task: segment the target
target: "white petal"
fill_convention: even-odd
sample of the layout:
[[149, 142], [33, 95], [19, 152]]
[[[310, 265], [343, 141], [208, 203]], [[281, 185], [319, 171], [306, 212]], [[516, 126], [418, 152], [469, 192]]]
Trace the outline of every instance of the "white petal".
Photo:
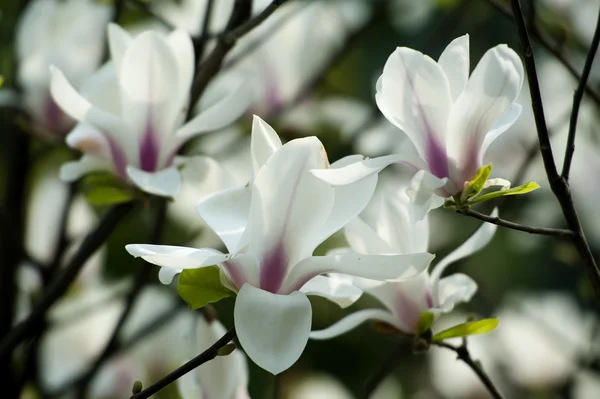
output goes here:
[[[194, 50], [192, 41], [188, 33], [181, 29], [177, 29], [169, 34], [166, 41], [174, 54], [178, 69], [179, 83], [179, 87], [176, 93], [179, 95], [178, 104], [187, 104], [189, 96], [189, 91], [192, 84], [195, 64], [194, 61]], [[180, 110], [183, 114], [182, 117], [184, 117], [187, 110], [187, 105]]]
[[213, 249], [199, 249], [184, 247], [160, 245], [142, 244], [129, 244], [124, 247], [129, 253], [135, 257], [141, 257], [148, 262], [160, 266], [172, 268], [180, 270], [185, 269], [189, 269], [220, 264], [229, 259], [229, 255], [225, 255], [218, 251]]
[[[248, 108], [252, 99], [252, 87], [249, 81], [243, 79], [234, 88], [227, 88], [226, 92], [221, 94], [219, 100], [207, 108], [203, 110], [176, 132], [177, 138], [181, 143], [196, 135], [221, 129], [236, 121]], [[218, 90], [210, 87], [206, 90]], [[220, 87], [219, 90], [224, 91]]]
[[90, 155], [83, 155], [79, 160], [68, 162], [62, 165], [60, 171], [60, 179], [69, 182], [75, 181], [87, 174], [93, 172], [106, 170], [107, 171], [113, 171], [113, 167], [110, 162], [103, 158]]
[[[362, 212], [368, 204], [372, 197], [379, 177], [375, 174], [365, 178], [353, 184], [338, 186], [335, 187], [335, 201], [331, 212], [318, 234], [314, 235], [315, 248], [333, 234], [341, 229]], [[351, 155], [337, 161], [331, 165], [331, 169], [338, 169], [355, 163], [363, 158], [361, 155]]]
[[159, 196], [172, 197], [178, 193], [181, 187], [181, 176], [176, 166], [171, 167], [157, 172], [147, 172], [129, 165], [126, 169], [127, 175], [135, 185], [145, 192]]
[[247, 355], [259, 366], [275, 375], [284, 371], [293, 365], [301, 355], [307, 343], [311, 327], [312, 309], [309, 301], [305, 294], [299, 292], [295, 292], [289, 295], [281, 295], [273, 294], [247, 284], [238, 293], [234, 309], [234, 318], [238, 338]]
[[397, 154], [373, 158], [367, 158], [361, 161], [339, 168], [316, 169], [310, 171], [318, 178], [332, 185], [336, 186], [345, 185], [353, 183], [377, 173], [389, 165], [396, 163], [402, 163], [406, 162], [406, 156]]
[[524, 75], [523, 67], [519, 56], [511, 49], [504, 45], [499, 45], [486, 52], [479, 62], [472, 74], [466, 87], [454, 104], [448, 120], [448, 132], [447, 151], [449, 156], [456, 161], [459, 168], [466, 172], [465, 180], [470, 180], [469, 176], [476, 173], [480, 162], [480, 149], [487, 133], [503, 114], [508, 111], [520, 92]]
[[425, 170], [421, 170], [415, 174], [411, 180], [409, 189], [408, 187], [406, 192], [410, 200], [409, 205], [409, 209], [410, 221], [413, 223], [422, 220], [430, 210], [441, 206], [443, 202], [435, 199], [437, 197], [436, 190], [444, 186], [448, 180], [447, 178], [440, 179]]
[[470, 67], [469, 44], [469, 35], [466, 34], [453, 40], [445, 49], [439, 58], [438, 63], [442, 68], [447, 76], [450, 87], [452, 98], [454, 102], [466, 86], [469, 78]]
[[307, 295], [314, 295], [323, 297], [335, 303], [340, 307], [345, 308], [351, 305], [359, 299], [362, 294], [362, 290], [352, 285], [352, 279], [344, 275], [334, 274], [329, 276], [317, 276], [307, 282], [307, 283], [299, 290]]
[[[199, 215], [206, 223], [221, 239], [226, 246], [230, 253], [236, 253], [248, 243], [248, 236], [244, 234], [249, 218], [250, 210], [251, 194], [250, 187], [244, 186], [223, 190], [203, 198], [196, 208]], [[243, 236], [247, 238], [242, 241]]]
[[[496, 231], [498, 225], [484, 222], [480, 228], [466, 241], [458, 248], [453, 251], [438, 263], [431, 274], [433, 281], [439, 280], [443, 272], [447, 266], [456, 261], [471, 255], [482, 248], [490, 242]], [[495, 217], [499, 214], [497, 208], [493, 210], [490, 216]]]
[[357, 217], [344, 228], [344, 234], [351, 248], [356, 252], [362, 254], [388, 254], [393, 252], [389, 245], [379, 237], [373, 229], [359, 217]]
[[113, 23], [109, 23], [108, 28], [108, 39], [111, 58], [114, 64], [116, 69], [119, 70], [121, 66], [124, 55], [131, 44], [133, 40], [130, 34], [128, 33], [122, 28], [117, 24]]
[[313, 331], [309, 334], [311, 339], [320, 340], [324, 340], [333, 338], [343, 334], [355, 328], [361, 324], [369, 320], [375, 320], [390, 324], [397, 327], [397, 322], [394, 316], [388, 311], [381, 309], [366, 309], [353, 313], [327, 328], [323, 330]]
[[446, 122], [452, 105], [448, 80], [442, 68], [431, 58], [417, 51], [404, 47], [399, 47], [390, 56], [385, 64], [383, 73], [377, 83], [376, 101], [379, 108], [387, 119], [406, 133], [414, 144], [421, 158], [427, 159], [427, 143], [435, 140], [441, 148], [445, 148], [446, 138]]
[[[321, 228], [331, 211], [334, 201], [334, 188], [321, 181], [309, 173], [310, 169], [325, 167], [327, 160], [321, 143], [315, 136], [291, 141], [274, 153], [257, 175], [253, 186], [249, 230], [250, 243], [249, 252], [255, 255], [266, 268], [261, 269], [261, 288], [276, 292], [286, 274], [288, 265], [293, 265], [301, 259], [311, 255], [315, 248], [314, 236], [319, 234]], [[277, 257], [279, 261], [264, 261], [272, 257]]]
[[161, 283], [165, 285], [167, 285], [171, 284], [175, 276], [183, 271], [183, 269], [172, 268], [168, 267], [160, 267], [159, 273], [158, 274], [158, 278]]
[[503, 114], [499, 118], [486, 135], [481, 146], [479, 154], [480, 159], [483, 159], [484, 155], [491, 144], [503, 133], [514, 124], [521, 114], [522, 112], [522, 106], [517, 103], [513, 103], [509, 109]]
[[252, 176], [256, 176], [261, 167], [266, 164], [267, 161], [275, 151], [277, 151], [282, 145], [280, 138], [271, 126], [262, 119], [256, 115], [254, 115], [252, 128], [251, 145], [252, 169], [253, 173]]
[[399, 280], [408, 278], [418, 275], [426, 269], [435, 256], [426, 252], [416, 254], [370, 255], [353, 254], [330, 256], [317, 256], [306, 258], [295, 265], [286, 279], [281, 292], [290, 292], [298, 289], [315, 276], [325, 273], [334, 272], [375, 280]]
[[477, 284], [468, 276], [464, 274], [458, 273], [445, 277], [439, 281], [438, 296], [439, 294], [439, 308], [444, 312], [449, 312], [458, 304], [468, 302], [477, 291]]

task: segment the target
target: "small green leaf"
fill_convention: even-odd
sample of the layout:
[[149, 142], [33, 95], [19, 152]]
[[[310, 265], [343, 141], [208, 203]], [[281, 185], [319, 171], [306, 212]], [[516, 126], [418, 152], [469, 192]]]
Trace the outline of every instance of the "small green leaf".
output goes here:
[[0, 88], [3, 86], [4, 82], [4, 78], [1, 74], [0, 76]]
[[198, 309], [210, 303], [216, 302], [224, 298], [236, 295], [232, 291], [225, 287], [221, 282], [220, 277], [219, 268], [214, 266], [184, 270], [179, 277], [177, 290], [180, 296], [188, 303], [190, 310]]
[[486, 201], [490, 200], [504, 196], [515, 195], [520, 195], [525, 194], [540, 188], [539, 184], [532, 182], [528, 182], [528, 183], [515, 187], [509, 189], [496, 191], [484, 194], [476, 198], [469, 202], [469, 205]]
[[136, 380], [133, 385], [132, 390], [132, 394], [134, 394], [134, 395], [142, 391], [143, 387], [142, 382], [138, 380]]
[[475, 196], [479, 194], [483, 190], [484, 186], [490, 175], [492, 170], [492, 164], [487, 164], [489, 165], [482, 166], [478, 171], [474, 179], [467, 183], [465, 190], [467, 190], [466, 194], [463, 198], [467, 199]]
[[429, 312], [422, 312], [419, 317], [418, 322], [418, 331], [419, 333], [423, 333], [430, 330], [434, 320], [434, 317], [433, 313]]
[[105, 187], [97, 187], [92, 189], [86, 193], [87, 198], [90, 203], [95, 206], [116, 204], [125, 202], [132, 201], [135, 197], [134, 193], [117, 187], [103, 186]]
[[490, 318], [477, 321], [462, 323], [446, 330], [440, 332], [433, 336], [432, 341], [440, 341], [451, 338], [462, 337], [466, 337], [472, 335], [484, 334], [492, 331], [497, 328], [499, 321], [497, 318]]
[[236, 344], [232, 342], [233, 343], [228, 343], [228, 344], [218, 349], [217, 354], [217, 356], [227, 356], [233, 352], [236, 348]]

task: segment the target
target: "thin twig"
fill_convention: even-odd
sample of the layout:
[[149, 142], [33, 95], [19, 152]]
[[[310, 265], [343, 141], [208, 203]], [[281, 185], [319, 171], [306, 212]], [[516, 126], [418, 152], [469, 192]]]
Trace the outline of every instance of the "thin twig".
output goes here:
[[237, 336], [236, 335], [235, 328], [232, 328], [214, 344], [203, 352], [177, 369], [167, 375], [149, 387], [136, 394], [132, 395], [130, 399], [145, 399], [156, 393], [191, 371], [205, 363], [215, 358], [218, 354], [218, 350], [226, 345]]
[[[151, 273], [155, 268], [150, 264], [146, 262], [141, 262], [134, 280], [133, 285], [125, 300], [125, 307], [108, 341], [103, 350], [86, 373], [79, 382], [76, 398], [86, 399], [89, 385], [100, 368], [109, 358], [109, 357], [119, 349], [119, 337], [126, 322], [131, 314], [139, 296], [147, 282]], [[149, 244], [159, 244], [166, 219], [166, 212], [167, 204], [166, 199], [157, 199], [156, 217], [152, 229]]]
[[[537, 24], [529, 27], [534, 38], [563, 65], [574, 78], [579, 82], [581, 78], [577, 69], [567, 58], [562, 52], [559, 46], [555, 44], [549, 36], [539, 28]], [[513, 19], [513, 13], [509, 7], [499, 0], [487, 0], [489, 4], [498, 10], [508, 18]], [[598, 105], [600, 105], [600, 95], [593, 90], [591, 86], [587, 85], [585, 87], [585, 93]]]
[[458, 358], [470, 367], [474, 371], [493, 397], [496, 399], [503, 399], [503, 397], [490, 378], [479, 363], [471, 357], [468, 349], [466, 345], [456, 346], [443, 342], [432, 342], [432, 344], [441, 347], [448, 349], [456, 353]]
[[566, 229], [550, 228], [536, 227], [523, 225], [496, 217], [486, 215], [470, 209], [460, 209], [455, 212], [477, 219], [503, 227], [532, 234], [554, 236], [573, 237], [574, 235], [573, 231]]
[[567, 224], [574, 234], [573, 241], [583, 262], [586, 273], [598, 299], [600, 300], [600, 272], [583, 231], [572, 199], [568, 182], [558, 174], [554, 160], [547, 127], [545, 119], [543, 106], [532, 47], [519, 0], [510, 0], [524, 57], [525, 65], [527, 72], [533, 112], [540, 145], [540, 149], [547, 177], [551, 188], [560, 205]]
[[106, 240], [112, 231], [124, 216], [128, 214], [134, 207], [135, 203], [118, 204], [110, 209], [93, 231], [88, 234], [76, 253], [68, 264], [52, 282], [45, 291], [41, 299], [26, 319], [15, 326], [0, 343], [0, 357], [4, 356], [11, 352], [19, 343], [33, 335], [36, 329], [44, 320], [47, 311], [58, 299], [62, 297], [79, 273], [85, 263], [88, 259]]
[[567, 143], [561, 176], [568, 182], [570, 169], [575, 149], [575, 142], [577, 123], [579, 111], [583, 97], [585, 88], [591, 71], [592, 66], [600, 41], [600, 9], [594, 35], [586, 59], [581, 78], [580, 79], [579, 84], [574, 94]]
[[214, 7], [214, 0], [207, 0], [205, 7], [205, 11], [204, 16], [202, 23], [201, 35], [194, 40], [194, 50], [196, 60], [201, 60], [204, 54], [204, 50], [210, 34], [210, 27], [213, 9]]

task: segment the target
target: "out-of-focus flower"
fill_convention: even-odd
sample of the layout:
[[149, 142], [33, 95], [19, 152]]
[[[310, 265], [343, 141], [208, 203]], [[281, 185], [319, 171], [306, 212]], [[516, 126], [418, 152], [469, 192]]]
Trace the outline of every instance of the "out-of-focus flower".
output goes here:
[[[178, 380], [178, 388], [182, 399], [250, 399], [247, 391], [248, 377], [248, 369], [245, 356], [239, 349], [235, 349], [232, 353], [226, 356], [219, 356], [202, 366], [187, 374]], [[208, 322], [203, 318], [199, 318], [194, 333], [194, 343], [196, 348], [193, 353], [201, 353], [212, 345], [227, 332], [219, 321]]]
[[522, 107], [514, 102], [520, 92], [524, 75], [522, 64], [517, 54], [505, 45], [499, 45], [486, 52], [469, 77], [469, 36], [465, 35], [454, 40], [446, 48], [437, 62], [416, 50], [400, 47], [390, 56], [378, 81], [376, 99], [378, 107], [389, 121], [405, 132], [415, 146], [416, 152], [368, 159], [338, 170], [314, 171], [315, 175], [334, 185], [348, 184], [375, 173], [394, 163], [405, 163], [417, 171], [407, 191], [410, 197], [412, 206], [411, 216], [415, 219], [422, 219], [429, 209], [441, 205], [443, 199], [461, 194], [466, 182], [473, 180], [482, 164], [482, 159], [490, 144], [516, 121]]
[[[152, 263], [178, 270], [219, 265], [222, 284], [237, 294], [234, 312], [235, 325], [239, 340], [249, 357], [261, 367], [275, 374], [287, 369], [299, 358], [308, 340], [311, 326], [312, 309], [306, 294], [320, 295], [346, 306], [357, 298], [356, 291], [343, 287], [322, 274], [328, 272], [340, 272], [378, 280], [408, 278], [421, 272], [433, 257], [427, 253], [396, 255], [366, 255], [312, 256], [314, 249], [322, 242], [345, 225], [362, 211], [372, 196], [376, 183], [375, 176], [353, 185], [337, 189], [314, 177], [308, 170], [328, 167], [326, 154], [321, 142], [315, 137], [294, 140], [278, 148], [278, 137], [267, 124], [257, 126], [263, 130], [262, 139], [253, 142], [253, 168], [259, 169], [252, 182], [249, 213], [243, 209], [246, 199], [240, 199], [239, 190], [233, 190], [229, 199], [220, 193], [218, 204], [208, 199], [199, 204], [198, 209], [201, 216], [221, 237], [231, 252], [227, 255], [213, 249], [203, 249], [135, 244], [128, 245], [126, 249], [134, 256], [140, 256]], [[340, 165], [355, 161], [357, 155], [338, 161]], [[207, 207], [202, 204], [206, 201], [212, 204]]]
[[52, 69], [51, 91], [55, 100], [67, 113], [80, 122], [67, 138], [67, 142], [71, 147], [81, 150], [84, 154], [80, 160], [63, 165], [60, 176], [65, 180], [74, 180], [92, 171], [109, 170], [147, 192], [164, 196], [173, 196], [180, 189], [181, 179], [177, 167], [184, 161], [175, 159], [176, 153], [185, 142], [196, 135], [220, 129], [234, 121], [245, 111], [250, 97], [249, 84], [242, 82], [229, 91], [216, 86], [207, 91], [201, 103], [208, 106], [184, 125], [189, 100], [189, 94], [194, 72], [193, 46], [189, 35], [181, 30], [177, 30], [165, 37], [149, 30], [133, 38], [115, 24], [109, 26], [109, 41], [112, 61], [87, 80], [80, 94], [71, 86], [62, 72], [56, 68]]
[[[469, 301], [477, 289], [477, 284], [469, 277], [460, 273], [441, 278], [442, 274], [451, 263], [468, 256], [485, 246], [492, 238], [496, 230], [496, 225], [486, 223], [462, 245], [438, 263], [436, 268], [430, 273], [426, 272], [406, 280], [382, 282], [358, 278], [353, 279], [354, 284], [368, 294], [376, 298], [384, 305], [386, 309], [366, 309], [353, 313], [324, 330], [311, 333], [311, 339], [328, 339], [342, 334], [369, 320], [378, 320], [389, 324], [407, 334], [417, 333], [419, 318], [423, 312], [430, 312], [436, 317], [453, 309], [457, 304]], [[429, 227], [427, 218], [414, 224], [410, 223], [407, 206], [408, 198], [402, 196], [384, 195], [380, 198], [378, 209], [369, 224], [358, 217], [344, 228], [344, 232], [352, 250], [360, 254], [405, 254], [426, 252], [429, 240]]]
[[54, 65], [62, 70], [75, 87], [80, 87], [85, 79], [98, 68], [102, 55], [105, 29], [110, 17], [112, 8], [108, 3], [89, 0], [35, 0], [30, 3], [26, 9], [17, 29], [16, 48], [19, 65], [18, 80], [23, 92], [23, 104], [35, 121], [53, 134], [64, 135], [76, 123], [61, 111], [50, 95], [50, 77], [49, 66]]

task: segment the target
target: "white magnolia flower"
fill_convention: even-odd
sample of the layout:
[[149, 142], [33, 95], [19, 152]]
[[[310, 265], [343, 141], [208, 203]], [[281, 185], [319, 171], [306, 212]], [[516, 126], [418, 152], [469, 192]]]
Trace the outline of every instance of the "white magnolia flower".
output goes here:
[[80, 87], [85, 78], [94, 72], [101, 60], [106, 26], [110, 19], [112, 7], [108, 3], [89, 0], [37, 0], [31, 2], [26, 9], [17, 29], [16, 50], [19, 64], [18, 79], [23, 91], [23, 104], [35, 121], [46, 129], [56, 134], [66, 134], [75, 122], [64, 114], [50, 96], [50, 79], [49, 66], [54, 65], [62, 70], [75, 87]]
[[[322, 274], [329, 272], [338, 272], [379, 280], [411, 277], [422, 271], [434, 256], [427, 253], [396, 255], [365, 255], [311, 256], [316, 247], [360, 213], [371, 198], [377, 181], [375, 175], [354, 185], [335, 188], [314, 177], [308, 170], [328, 167], [326, 154], [320, 141], [315, 137], [294, 140], [280, 147], [279, 138], [267, 124], [257, 122], [252, 144], [252, 156], [253, 170], [257, 170], [250, 186], [250, 202], [245, 198], [243, 189], [233, 189], [228, 192], [215, 194], [197, 205], [200, 216], [221, 236], [230, 253], [224, 254], [216, 250], [154, 245], [130, 244], [126, 248], [133, 256], [140, 256], [152, 263], [177, 270], [219, 265], [222, 283], [237, 294], [234, 312], [235, 326], [239, 340], [249, 357], [261, 367], [275, 374], [287, 369], [299, 358], [308, 340], [311, 326], [312, 309], [306, 294], [320, 295], [346, 306], [358, 297], [356, 289], [338, 284]], [[356, 156], [338, 161], [333, 167], [355, 161]]]
[[398, 47], [387, 60], [383, 73], [377, 83], [376, 101], [379, 108], [387, 119], [406, 133], [416, 147], [416, 152], [368, 159], [342, 169], [314, 171], [315, 175], [334, 185], [344, 185], [378, 172], [392, 163], [405, 163], [417, 171], [408, 190], [412, 205], [411, 218], [422, 219], [429, 209], [441, 205], [442, 199], [462, 193], [465, 182], [473, 179], [481, 166], [483, 157], [489, 146], [496, 138], [513, 124], [521, 112], [521, 106], [514, 102], [520, 92], [524, 75], [522, 64], [517, 54], [505, 45], [499, 45], [487, 51], [469, 77], [469, 36], [465, 35], [450, 42], [437, 62], [418, 51], [404, 47]]
[[[489, 242], [495, 233], [497, 225], [485, 223], [464, 243], [445, 258], [440, 261], [431, 273], [426, 272], [406, 280], [385, 282], [354, 278], [354, 284], [381, 302], [386, 309], [366, 309], [353, 313], [324, 330], [311, 333], [311, 339], [328, 339], [347, 332], [367, 320], [378, 320], [389, 324], [407, 334], [418, 333], [418, 319], [423, 312], [431, 312], [436, 317], [453, 309], [457, 304], [469, 301], [477, 289], [477, 284], [469, 277], [460, 273], [441, 278], [442, 274], [451, 263], [468, 256], [479, 250]], [[360, 254], [397, 254], [426, 252], [429, 240], [429, 228], [427, 219], [414, 224], [410, 223], [406, 203], [408, 199], [391, 196], [382, 196], [375, 218], [368, 224], [359, 217], [346, 226], [344, 232], [352, 250]]]
[[63, 165], [60, 176], [65, 180], [74, 180], [91, 171], [111, 170], [120, 177], [133, 183], [143, 190], [153, 194], [171, 196], [177, 193], [181, 183], [175, 157], [176, 153], [186, 141], [198, 134], [220, 129], [237, 119], [245, 110], [249, 96], [249, 85], [241, 82], [232, 90], [224, 90], [216, 84], [203, 95], [202, 103], [209, 106], [184, 125], [194, 71], [194, 58], [192, 42], [188, 34], [179, 29], [164, 37], [149, 30], [134, 38], [113, 23], [109, 28], [109, 42], [112, 61], [87, 80], [80, 94], [71, 86], [61, 71], [56, 68], [52, 69], [51, 91], [55, 100], [64, 111], [80, 122], [67, 138], [67, 143], [72, 147], [81, 150], [84, 154], [80, 160]]
[[[247, 391], [248, 377], [248, 369], [245, 355], [239, 349], [235, 349], [232, 353], [226, 356], [219, 356], [207, 363], [185, 375], [177, 381], [178, 389], [182, 399], [250, 399]], [[215, 320], [209, 323], [202, 316], [198, 319], [194, 334], [194, 353], [201, 353], [212, 345], [227, 332], [219, 321]]]

